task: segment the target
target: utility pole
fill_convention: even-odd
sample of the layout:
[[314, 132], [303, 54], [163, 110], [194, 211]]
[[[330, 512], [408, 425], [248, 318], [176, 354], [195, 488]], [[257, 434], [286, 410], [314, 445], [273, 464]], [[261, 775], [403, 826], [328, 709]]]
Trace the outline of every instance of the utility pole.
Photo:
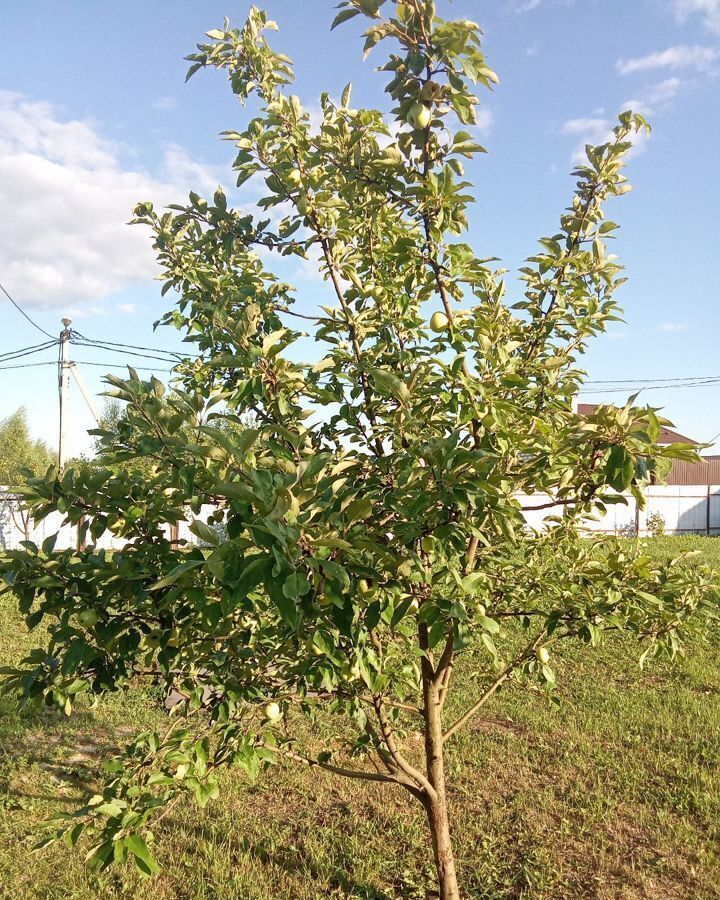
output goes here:
[[62, 319], [63, 329], [60, 334], [60, 350], [58, 375], [59, 379], [59, 431], [58, 454], [58, 468], [61, 472], [65, 464], [66, 452], [66, 417], [67, 397], [70, 379], [69, 341], [72, 333], [70, 327], [72, 320], [66, 317]]

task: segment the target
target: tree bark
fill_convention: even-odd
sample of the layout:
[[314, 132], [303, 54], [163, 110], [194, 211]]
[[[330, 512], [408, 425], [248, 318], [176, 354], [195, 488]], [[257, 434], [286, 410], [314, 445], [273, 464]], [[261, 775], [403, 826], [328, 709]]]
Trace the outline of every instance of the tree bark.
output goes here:
[[427, 659], [422, 659], [425, 724], [425, 743], [427, 774], [434, 791], [434, 796], [426, 795], [424, 804], [432, 837], [434, 858], [441, 900], [459, 900], [460, 896], [451, 839], [444, 766], [442, 716], [442, 708], [438, 686], [435, 682], [434, 675]]

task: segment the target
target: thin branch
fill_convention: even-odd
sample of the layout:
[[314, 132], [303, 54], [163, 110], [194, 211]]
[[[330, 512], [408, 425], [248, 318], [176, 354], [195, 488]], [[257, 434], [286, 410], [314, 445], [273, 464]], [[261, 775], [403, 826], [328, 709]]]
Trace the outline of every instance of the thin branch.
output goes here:
[[301, 763], [310, 767], [317, 767], [343, 777], [352, 779], [395, 784], [402, 786], [416, 794], [421, 793], [411, 782], [400, 775], [394, 776], [380, 772], [372, 772], [352, 769], [323, 762], [311, 757], [305, 756], [289, 749], [280, 747], [274, 745], [261, 743], [257, 745], [279, 754], [293, 761]]
[[478, 712], [480, 708], [490, 699], [497, 690], [510, 676], [515, 669], [539, 647], [546, 635], [544, 628], [536, 637], [512, 662], [508, 664], [471, 707], [450, 726], [443, 736], [443, 741], [447, 740]]
[[427, 778], [422, 772], [411, 765], [400, 753], [395, 741], [392, 727], [387, 718], [381, 697], [379, 695], [374, 698], [373, 704], [375, 709], [383, 739], [395, 763], [402, 772], [416, 783], [430, 797], [435, 797], [435, 790]]

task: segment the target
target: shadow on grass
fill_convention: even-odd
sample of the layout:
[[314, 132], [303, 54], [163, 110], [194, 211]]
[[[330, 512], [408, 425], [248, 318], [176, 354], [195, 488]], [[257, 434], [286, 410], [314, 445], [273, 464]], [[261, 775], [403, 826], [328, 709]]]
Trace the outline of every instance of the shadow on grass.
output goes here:
[[[360, 900], [395, 900], [399, 897], [430, 900], [438, 895], [419, 890], [399, 879], [393, 886], [394, 892], [389, 894], [374, 885], [354, 880], [349, 874], [354, 860], [348, 860], [346, 868], [336, 862], [325, 867], [318, 866], [310, 857], [307, 851], [296, 847], [280, 847], [266, 842], [241, 835], [233, 836], [231, 832], [225, 832], [224, 837], [227, 842], [227, 854], [230, 859], [242, 854], [253, 861], [272, 868], [280, 869], [287, 875], [316, 883], [323, 890], [318, 897], [331, 890], [338, 889], [343, 890], [343, 896]], [[191, 823], [172, 815], [167, 821], [168, 829], [180, 836], [180, 842], [187, 841], [188, 846], [195, 846], [202, 841], [214, 845], [222, 837], [217, 830], [203, 823]]]

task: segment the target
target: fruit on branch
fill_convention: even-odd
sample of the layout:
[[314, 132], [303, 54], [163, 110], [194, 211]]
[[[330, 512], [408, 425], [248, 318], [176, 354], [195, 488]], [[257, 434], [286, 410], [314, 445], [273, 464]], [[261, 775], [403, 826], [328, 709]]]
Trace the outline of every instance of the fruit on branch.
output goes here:
[[278, 703], [273, 701], [266, 704], [263, 708], [263, 716], [269, 721], [276, 721], [280, 719], [282, 715], [281, 709]]
[[420, 129], [426, 129], [430, 122], [432, 117], [431, 108], [419, 102], [414, 102], [410, 108], [407, 115], [407, 121], [414, 127]]
[[433, 314], [430, 320], [430, 327], [433, 332], [440, 333], [447, 331], [449, 321], [446, 314], [438, 311]]

